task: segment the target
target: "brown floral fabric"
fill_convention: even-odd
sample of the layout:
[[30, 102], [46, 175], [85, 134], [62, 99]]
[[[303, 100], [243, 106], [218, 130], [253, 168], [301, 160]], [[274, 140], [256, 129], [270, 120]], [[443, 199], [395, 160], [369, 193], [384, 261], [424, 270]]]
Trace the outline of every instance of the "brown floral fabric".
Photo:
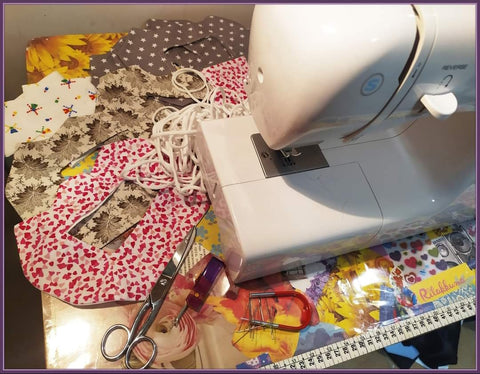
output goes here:
[[64, 179], [61, 174], [62, 169], [81, 156], [99, 145], [123, 139], [128, 135], [128, 131], [118, 131], [115, 126], [120, 130], [120, 123], [116, 121], [108, 113], [96, 112], [95, 115], [68, 119], [52, 137], [44, 140], [28, 143], [23, 143], [14, 154], [11, 168], [5, 188], [5, 195], [22, 219], [26, 219], [48, 209], [53, 202], [59, 185]]
[[152, 190], [145, 189], [131, 182], [126, 181], [120, 185], [113, 195], [96, 211], [91, 215], [86, 217], [70, 230], [70, 234], [85, 242], [90, 244], [97, 248], [117, 249], [113, 247], [121, 244], [123, 240], [116, 240], [116, 244], [112, 242], [121, 237], [131, 226], [136, 224], [145, 214], [157, 192]]
[[[158, 109], [166, 105], [172, 105], [180, 106], [188, 101], [185, 93], [180, 92], [172, 85], [170, 76], [157, 77], [144, 71], [136, 65], [103, 76], [98, 86], [98, 103], [94, 114], [88, 116], [69, 118], [51, 138], [35, 142], [22, 143], [14, 154], [11, 168], [5, 188], [5, 195], [23, 220], [27, 219], [49, 208], [54, 201], [59, 184], [65, 179], [60, 175], [63, 168], [102, 145], [128, 138], [150, 138], [153, 122], [152, 116]], [[109, 200], [89, 217], [76, 225], [72, 232], [91, 244], [102, 247], [133, 225], [143, 216], [155, 194], [133, 183], [124, 183]], [[179, 76], [183, 85], [196, 89], [202, 83], [199, 79], [187, 74]], [[206, 93], [200, 91], [195, 94], [200, 98]], [[164, 99], [171, 100], [165, 105]]]

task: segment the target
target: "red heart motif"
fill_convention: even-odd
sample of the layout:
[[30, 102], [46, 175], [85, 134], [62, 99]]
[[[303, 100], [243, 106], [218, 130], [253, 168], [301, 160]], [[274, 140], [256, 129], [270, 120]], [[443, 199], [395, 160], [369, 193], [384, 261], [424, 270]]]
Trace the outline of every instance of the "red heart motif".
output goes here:
[[415, 241], [414, 241], [410, 243], [411, 247], [417, 251], [421, 251], [423, 247], [423, 245], [421, 240], [417, 240]]
[[[91, 247], [69, 235], [66, 226], [86, 214], [93, 204], [97, 205], [110, 195], [112, 190], [120, 181], [118, 174], [121, 169], [118, 163], [119, 153], [128, 162], [132, 162], [132, 157], [150, 152], [152, 147], [137, 139], [131, 139], [127, 142], [105, 147], [103, 158], [99, 153], [93, 177], [82, 175], [69, 179], [60, 185], [57, 194], [57, 199], [51, 211], [35, 217], [21, 225], [18, 231], [23, 240], [24, 248], [19, 248], [22, 267], [35, 285], [46, 283], [48, 291], [65, 301], [80, 304], [87, 300], [97, 302], [109, 300], [127, 300], [125, 289], [121, 295], [116, 291], [119, 277], [126, 279], [132, 301], [145, 296], [149, 277], [140, 275], [149, 274], [156, 275], [166, 264], [160, 260], [171, 252], [192, 223], [191, 218], [198, 216], [209, 206], [197, 207], [192, 199], [184, 200], [167, 189], [162, 192], [161, 198], [155, 199], [135, 233], [131, 233], [129, 243], [122, 246], [122, 250], [113, 253], [97, 252]], [[45, 277], [39, 264], [50, 270], [47, 279], [39, 279]], [[34, 243], [28, 241], [33, 235], [35, 239]], [[152, 166], [156, 173], [160, 169], [156, 166]], [[204, 197], [199, 194], [200, 201], [205, 201]], [[42, 239], [42, 231], [47, 237]], [[176, 217], [180, 211], [182, 217]], [[23, 228], [27, 232], [20, 232]], [[81, 273], [84, 278], [76, 274]]]
[[405, 264], [410, 267], [412, 268], [416, 268], [417, 264], [417, 260], [416, 258], [412, 256], [412, 257], [405, 259]]
[[43, 277], [44, 273], [43, 275], [43, 270], [41, 268], [37, 268], [35, 272], [34, 273], [33, 272], [34, 276], [39, 277]]
[[411, 273], [405, 274], [404, 277], [405, 281], [410, 284], [412, 284], [416, 283], [417, 279], [416, 274], [412, 272]]

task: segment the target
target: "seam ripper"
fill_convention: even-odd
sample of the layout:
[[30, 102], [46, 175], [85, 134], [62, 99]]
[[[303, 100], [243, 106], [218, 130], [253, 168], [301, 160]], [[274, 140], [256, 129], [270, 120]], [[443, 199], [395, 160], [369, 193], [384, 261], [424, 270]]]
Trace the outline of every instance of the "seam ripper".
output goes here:
[[224, 267], [224, 263], [219, 259], [213, 256], [212, 256], [202, 272], [197, 278], [193, 287], [189, 295], [187, 296], [185, 304], [173, 322], [174, 326], [176, 326], [188, 308], [190, 308], [197, 312], [199, 312], [206, 300], [210, 291], [215, 283], [215, 281], [221, 271]]

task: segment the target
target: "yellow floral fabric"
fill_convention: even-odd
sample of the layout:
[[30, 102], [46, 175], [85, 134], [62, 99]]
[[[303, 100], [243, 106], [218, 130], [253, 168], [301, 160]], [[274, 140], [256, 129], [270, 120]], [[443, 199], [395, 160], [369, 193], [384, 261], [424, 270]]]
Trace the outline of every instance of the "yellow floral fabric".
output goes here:
[[54, 71], [58, 71], [66, 78], [79, 78], [89, 76], [90, 62], [90, 56], [104, 54], [108, 52], [126, 33], [106, 33], [102, 34], [77, 34], [35, 38], [29, 44], [26, 49], [26, 57], [27, 83], [36, 83], [49, 74]]
[[[43, 37], [32, 39], [26, 49], [26, 58], [27, 80], [29, 84], [36, 83], [54, 71], [58, 71], [65, 78], [80, 78], [89, 76], [90, 62], [90, 56], [105, 54], [123, 37], [129, 33], [103, 33], [101, 34], [77, 34]], [[70, 176], [78, 174], [93, 167], [95, 161], [96, 151], [80, 163], [63, 171], [64, 176]]]

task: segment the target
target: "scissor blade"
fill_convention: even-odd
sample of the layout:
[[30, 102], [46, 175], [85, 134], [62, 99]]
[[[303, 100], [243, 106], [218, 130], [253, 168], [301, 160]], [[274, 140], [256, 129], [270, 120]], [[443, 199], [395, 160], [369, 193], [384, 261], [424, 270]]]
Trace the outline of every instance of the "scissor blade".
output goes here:
[[194, 226], [189, 231], [177, 248], [173, 256], [163, 271], [150, 293], [151, 302], [154, 304], [165, 299], [178, 272], [193, 245], [196, 234], [196, 227]]
[[196, 228], [197, 227], [193, 226], [186, 235], [182, 241], [178, 246], [171, 260], [175, 264], [177, 268], [180, 268], [184, 261], [189, 251], [193, 245], [196, 235]]

